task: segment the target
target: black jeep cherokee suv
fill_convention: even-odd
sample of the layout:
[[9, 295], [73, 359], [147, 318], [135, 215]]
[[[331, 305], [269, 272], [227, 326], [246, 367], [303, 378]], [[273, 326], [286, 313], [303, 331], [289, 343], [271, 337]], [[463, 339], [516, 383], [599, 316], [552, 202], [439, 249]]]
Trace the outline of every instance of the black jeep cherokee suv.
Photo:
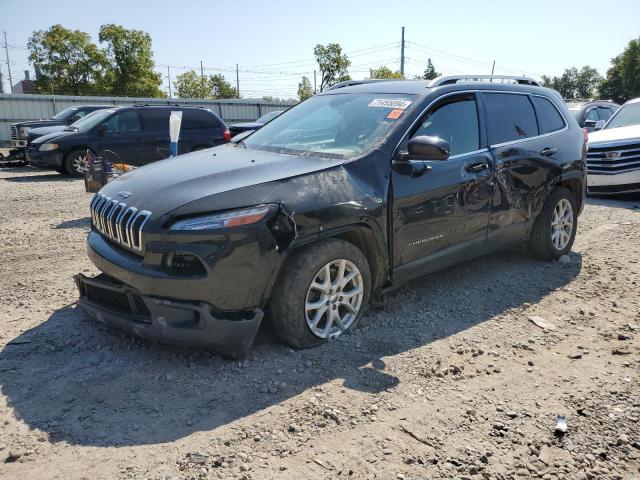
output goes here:
[[526, 240], [534, 255], [553, 260], [570, 251], [585, 198], [585, 137], [558, 94], [526, 78], [502, 77], [501, 83], [484, 81], [476, 75], [473, 82], [461, 77], [444, 77], [431, 81], [347, 82], [306, 100], [237, 143], [158, 162], [121, 176], [108, 184], [90, 201], [92, 229], [88, 237], [88, 256], [103, 273], [96, 278], [76, 277], [82, 307], [93, 317], [139, 336], [209, 347], [228, 355], [240, 355], [249, 349], [266, 311], [277, 335], [292, 347], [311, 347], [354, 328], [372, 296], [414, 277]]

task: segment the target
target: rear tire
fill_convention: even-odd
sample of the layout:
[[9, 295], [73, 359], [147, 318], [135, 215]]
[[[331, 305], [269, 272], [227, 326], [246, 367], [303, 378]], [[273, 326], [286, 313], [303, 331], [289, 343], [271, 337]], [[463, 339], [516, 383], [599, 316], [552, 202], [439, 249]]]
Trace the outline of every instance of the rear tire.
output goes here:
[[362, 252], [354, 245], [346, 241], [332, 238], [321, 241], [306, 248], [295, 251], [282, 268], [281, 276], [274, 287], [269, 306], [269, 315], [275, 335], [284, 343], [299, 349], [314, 347], [355, 328], [366, 308], [369, 298], [371, 283], [370, 267]]
[[86, 150], [82, 149], [75, 149], [70, 152], [65, 156], [64, 161], [64, 169], [67, 174], [71, 176], [76, 178], [80, 178], [84, 176], [84, 159], [86, 154]]
[[530, 237], [528, 246], [531, 253], [536, 257], [549, 260], [556, 260], [570, 251], [574, 242], [577, 226], [577, 207], [574, 195], [566, 187], [557, 187], [551, 192], [544, 205], [542, 210], [536, 219]]

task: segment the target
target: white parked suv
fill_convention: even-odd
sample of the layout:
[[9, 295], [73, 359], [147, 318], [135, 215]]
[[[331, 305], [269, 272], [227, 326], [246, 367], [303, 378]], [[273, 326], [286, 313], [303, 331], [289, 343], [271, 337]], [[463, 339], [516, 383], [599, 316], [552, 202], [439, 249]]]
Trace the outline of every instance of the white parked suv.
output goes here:
[[614, 114], [604, 126], [598, 125], [600, 130], [589, 133], [588, 138], [587, 171], [588, 194], [616, 194], [636, 192], [640, 192], [640, 97], [628, 101]]

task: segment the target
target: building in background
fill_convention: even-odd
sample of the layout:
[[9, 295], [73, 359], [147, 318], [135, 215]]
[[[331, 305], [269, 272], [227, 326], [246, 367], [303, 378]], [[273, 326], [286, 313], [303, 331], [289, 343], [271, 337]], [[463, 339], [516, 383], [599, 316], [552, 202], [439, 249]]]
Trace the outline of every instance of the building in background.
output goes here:
[[24, 70], [25, 79], [18, 82], [13, 86], [13, 93], [18, 94], [28, 94], [35, 93], [35, 82], [30, 79], [30, 73], [28, 70]]

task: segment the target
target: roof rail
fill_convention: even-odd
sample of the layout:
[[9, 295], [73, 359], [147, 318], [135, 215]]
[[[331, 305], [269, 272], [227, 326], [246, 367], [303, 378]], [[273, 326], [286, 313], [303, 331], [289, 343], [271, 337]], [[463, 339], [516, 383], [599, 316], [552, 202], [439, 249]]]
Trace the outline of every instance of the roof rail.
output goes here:
[[400, 79], [364, 79], [362, 80], [350, 80], [338, 83], [339, 84], [334, 85], [327, 89], [327, 91], [350, 86], [373, 83], [389, 81], [396, 80]]
[[431, 87], [437, 87], [437, 86], [453, 84], [466, 81], [471, 82], [478, 82], [482, 81], [491, 83], [494, 80], [510, 80], [515, 83], [525, 85], [540, 86], [539, 82], [529, 77], [519, 76], [497, 75], [452, 75], [448, 76], [440, 76], [431, 81], [429, 85]]

